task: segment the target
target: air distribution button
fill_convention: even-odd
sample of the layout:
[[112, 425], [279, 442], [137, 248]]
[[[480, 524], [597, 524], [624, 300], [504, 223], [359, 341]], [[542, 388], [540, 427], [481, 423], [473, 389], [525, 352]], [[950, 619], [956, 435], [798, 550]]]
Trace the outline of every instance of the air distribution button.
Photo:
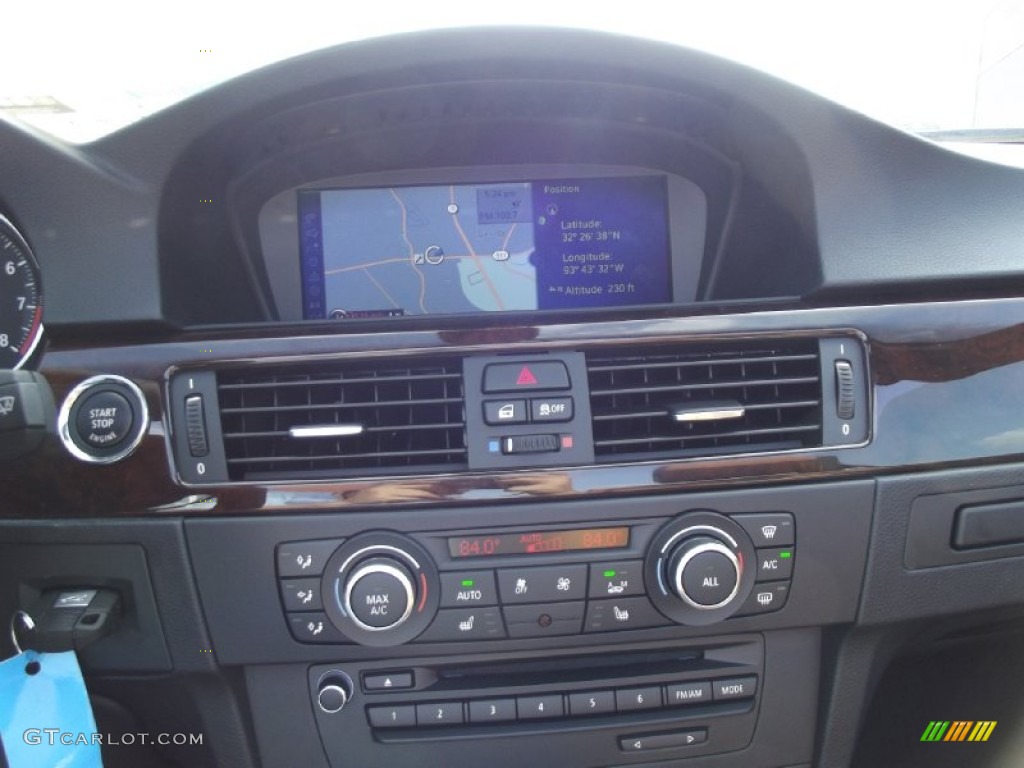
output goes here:
[[406, 568], [396, 561], [389, 558], [375, 558], [357, 566], [348, 580], [345, 599], [353, 620], [365, 630], [378, 631], [394, 628], [405, 622], [411, 613], [415, 597], [414, 581]]

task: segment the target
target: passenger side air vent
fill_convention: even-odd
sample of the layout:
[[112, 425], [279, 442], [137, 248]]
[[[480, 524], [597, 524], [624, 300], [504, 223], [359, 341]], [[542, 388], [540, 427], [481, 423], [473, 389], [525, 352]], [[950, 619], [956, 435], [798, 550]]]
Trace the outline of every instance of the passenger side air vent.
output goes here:
[[244, 368], [217, 372], [217, 389], [228, 474], [231, 480], [276, 479], [298, 479], [465, 469], [467, 465], [462, 370], [459, 360], [417, 365], [323, 363], [275, 368]]
[[702, 347], [656, 346], [612, 352], [590, 352], [587, 357], [596, 460], [601, 461], [659, 459], [818, 447], [822, 445], [822, 390], [818, 341], [813, 340], [781, 343], [751, 343]]

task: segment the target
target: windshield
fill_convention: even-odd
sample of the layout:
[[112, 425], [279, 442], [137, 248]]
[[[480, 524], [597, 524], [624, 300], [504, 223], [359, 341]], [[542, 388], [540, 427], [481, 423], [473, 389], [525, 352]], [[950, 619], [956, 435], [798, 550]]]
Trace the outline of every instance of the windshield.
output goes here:
[[618, 3], [518, 0], [514, 3], [350, 3], [309, 0], [296, 4], [223, 3], [183, 1], [159, 6], [129, 2], [71, 3], [39, 0], [5, 8], [5, 36], [0, 51], [0, 111], [69, 141], [83, 142], [95, 139], [227, 79], [284, 58], [349, 41], [435, 28], [502, 24], [561, 26], [607, 31], [692, 47], [753, 66], [903, 129], [917, 132], [1024, 127], [1024, 0], [875, 0], [838, 4], [814, 0], [725, 0], [702, 4], [634, 1]]

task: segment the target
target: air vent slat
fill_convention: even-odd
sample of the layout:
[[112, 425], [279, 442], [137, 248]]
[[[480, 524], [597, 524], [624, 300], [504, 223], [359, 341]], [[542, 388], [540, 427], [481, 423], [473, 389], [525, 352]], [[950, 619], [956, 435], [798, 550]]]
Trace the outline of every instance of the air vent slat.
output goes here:
[[[230, 479], [291, 479], [358, 476], [459, 470], [467, 467], [464, 405], [461, 362], [456, 359], [421, 365], [401, 365], [384, 361], [353, 363], [306, 363], [285, 367], [259, 367], [224, 370], [217, 374], [222, 434]], [[351, 426], [353, 434], [302, 435], [312, 427], [330, 427], [334, 425]]]
[[743, 387], [776, 386], [783, 384], [806, 384], [818, 382], [818, 376], [783, 379], [744, 380], [730, 381], [716, 381], [694, 384], [681, 384], [677, 385], [640, 387], [621, 389], [592, 389], [591, 396], [612, 395], [620, 396], [630, 394], [660, 393], [678, 391], [680, 392]]
[[[410, 405], [408, 400], [387, 402], [336, 402], [324, 404], [303, 404], [288, 406], [273, 405], [253, 407], [221, 408], [221, 414], [237, 414], [271, 412], [307, 411], [320, 411], [338, 409], [364, 408], [371, 405], [376, 408], [395, 407], [404, 407]], [[417, 405], [454, 404], [460, 404], [464, 401], [460, 398], [434, 398], [415, 401]]]
[[[696, 361], [642, 362], [603, 365], [596, 365], [588, 369], [593, 372], [637, 370], [648, 370], [660, 368], [682, 368], [706, 365], [708, 361]], [[715, 358], [714, 362], [720, 365], [735, 364], [744, 364], [758, 362], [798, 361], [817, 360], [817, 355], [790, 355], [792, 356], [733, 358]]]
[[[219, 385], [219, 390], [224, 391], [250, 390], [268, 388], [304, 387], [335, 385], [346, 385], [372, 383], [380, 381], [380, 377], [352, 378], [334, 377], [330, 378], [320, 378], [278, 381], [266, 381]], [[422, 381], [461, 380], [461, 374], [453, 373], [435, 376], [427, 374], [406, 377], [407, 382]]]
[[[747, 342], [700, 346], [653, 346], [621, 353], [592, 351], [587, 357], [596, 458], [600, 461], [640, 460], [818, 447], [822, 439], [822, 395], [818, 343], [814, 339], [780, 342]], [[678, 412], [710, 410], [722, 402], [735, 404], [731, 417], [677, 422], [672, 415]]]
[[[784, 427], [755, 430], [741, 430], [707, 436], [695, 435], [690, 438], [695, 441], [702, 439], [739, 438], [746, 437], [789, 434], [795, 433], [815, 431], [820, 429], [820, 423], [796, 427]], [[676, 442], [681, 439], [677, 436], [657, 437], [645, 437], [621, 439], [615, 440], [595, 440], [595, 446], [635, 445], [639, 444]]]
[[[301, 462], [329, 462], [337, 459], [333, 456], [275, 456], [260, 458], [234, 458], [228, 459], [228, 464], [255, 464]], [[346, 453], [345, 458], [350, 460], [359, 459], [377, 459], [401, 457], [436, 457], [445, 456], [457, 453], [456, 450], [437, 450], [409, 451], [384, 453], [368, 453], [362, 454]]]
[[[380, 427], [366, 427], [362, 433], [413, 431], [420, 430], [461, 428], [465, 425], [461, 422], [451, 422], [447, 423], [425, 424], [414, 424]], [[289, 436], [289, 430], [282, 431], [223, 433], [224, 440], [257, 437], [285, 438]], [[338, 439], [332, 436], [307, 438], [312, 440], [323, 439]]]
[[[820, 406], [820, 400], [814, 399], [790, 402], [751, 404], [745, 405], [745, 411], [751, 411], [768, 409], [805, 408]], [[593, 421], [608, 421], [639, 418], [656, 418], [664, 416], [667, 412], [666, 410], [653, 410], [624, 413], [608, 413], [594, 416]]]

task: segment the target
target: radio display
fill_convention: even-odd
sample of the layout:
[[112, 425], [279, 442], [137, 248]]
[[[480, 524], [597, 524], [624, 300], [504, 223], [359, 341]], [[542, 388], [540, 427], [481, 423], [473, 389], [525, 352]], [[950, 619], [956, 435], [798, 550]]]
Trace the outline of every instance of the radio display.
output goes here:
[[629, 546], [630, 532], [629, 526], [618, 527], [513, 533], [484, 536], [456, 537], [448, 538], [449, 554], [454, 558], [463, 558], [525, 554], [550, 553], [583, 550], [599, 550], [621, 548]]
[[667, 176], [649, 175], [472, 184], [306, 189], [298, 191], [299, 251], [304, 319], [354, 319], [461, 313], [573, 309], [649, 305], [673, 301]]

